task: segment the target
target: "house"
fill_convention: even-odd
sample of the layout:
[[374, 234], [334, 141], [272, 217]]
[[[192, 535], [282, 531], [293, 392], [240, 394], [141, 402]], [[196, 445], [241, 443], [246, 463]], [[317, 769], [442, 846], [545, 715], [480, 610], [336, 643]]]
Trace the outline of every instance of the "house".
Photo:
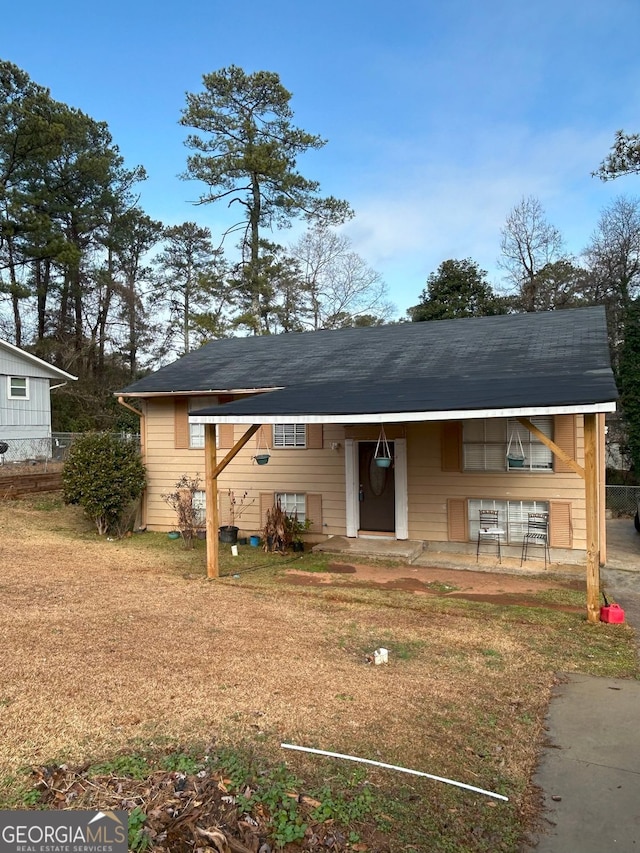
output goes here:
[[20, 461], [37, 458], [51, 458], [52, 452], [50, 390], [78, 378], [3, 340], [0, 340], [0, 443], [8, 449], [1, 455], [2, 461]]
[[[175, 521], [162, 497], [182, 474], [210, 473], [199, 500], [216, 493], [215, 507], [207, 506], [210, 522], [228, 523], [228, 490], [248, 495], [240, 526], [246, 532], [261, 530], [267, 509], [279, 498], [284, 508], [312, 521], [310, 532], [317, 539], [331, 536], [408, 538], [468, 552], [475, 548], [481, 508], [497, 508], [507, 545], [519, 551], [529, 512], [548, 512], [553, 558], [596, 561], [607, 552], [604, 536], [604, 416], [615, 409], [617, 393], [609, 360], [605, 313], [602, 306], [559, 311], [218, 340], [123, 389], [120, 399], [137, 398], [141, 406], [143, 445], [149, 480], [143, 519], [150, 530], [168, 530]], [[382, 469], [375, 462], [377, 443], [385, 437], [394, 463]], [[256, 465], [254, 457], [268, 449], [269, 465]], [[203, 450], [209, 434], [209, 455]]]

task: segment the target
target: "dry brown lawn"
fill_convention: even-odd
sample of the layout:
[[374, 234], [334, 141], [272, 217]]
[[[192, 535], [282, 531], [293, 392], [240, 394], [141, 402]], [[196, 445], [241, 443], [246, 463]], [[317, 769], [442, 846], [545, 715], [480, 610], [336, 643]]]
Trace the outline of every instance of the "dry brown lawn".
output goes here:
[[[394, 591], [348, 590], [347, 586], [310, 588], [288, 583], [283, 573], [249, 573], [237, 579], [205, 580], [202, 553], [189, 553], [153, 534], [121, 541], [99, 540], [77, 509], [46, 500], [0, 503], [0, 635], [2, 639], [0, 777], [16, 774], [19, 768], [53, 761], [80, 762], [105, 758], [122, 750], [166, 743], [258, 743], [266, 755], [307, 767], [319, 761], [282, 753], [280, 742], [290, 742], [399, 764], [508, 794], [513, 815], [529, 814], [534, 799], [528, 785], [543, 732], [543, 717], [557, 668], [633, 674], [635, 665], [629, 634], [586, 626], [580, 613], [512, 610]], [[365, 653], [382, 644], [392, 650], [389, 666], [367, 665]], [[456, 811], [467, 794], [449, 804]]]

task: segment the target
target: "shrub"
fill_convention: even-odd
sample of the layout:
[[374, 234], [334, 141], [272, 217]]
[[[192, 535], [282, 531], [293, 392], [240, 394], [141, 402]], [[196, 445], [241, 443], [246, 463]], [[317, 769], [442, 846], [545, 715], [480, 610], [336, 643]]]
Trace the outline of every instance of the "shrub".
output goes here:
[[145, 469], [136, 446], [108, 433], [88, 433], [76, 439], [71, 448], [62, 475], [64, 500], [67, 504], [79, 504], [95, 524], [101, 535], [118, 529], [121, 520], [133, 502], [139, 498], [145, 486]]
[[195, 496], [197, 491], [201, 490], [201, 482], [198, 474], [193, 478], [185, 474], [176, 482], [174, 492], [162, 495], [163, 500], [176, 511], [177, 523], [185, 548], [192, 548], [194, 538], [197, 533], [198, 528], [202, 527], [201, 518], [202, 512], [195, 504]]

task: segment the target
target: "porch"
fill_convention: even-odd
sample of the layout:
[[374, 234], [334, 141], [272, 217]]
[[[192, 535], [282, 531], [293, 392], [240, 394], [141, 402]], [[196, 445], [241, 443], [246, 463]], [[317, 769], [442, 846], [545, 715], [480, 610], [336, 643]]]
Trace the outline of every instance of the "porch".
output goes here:
[[[476, 543], [456, 543], [455, 551], [449, 543], [427, 543], [417, 540], [393, 540], [380, 537], [366, 538], [350, 538], [342, 536], [334, 536], [314, 546], [312, 551], [333, 554], [352, 561], [371, 559], [395, 560], [416, 566], [434, 566], [453, 569], [495, 571], [509, 573], [535, 573], [544, 572], [544, 560], [542, 552], [539, 558], [528, 559], [520, 566], [520, 546], [503, 546], [501, 563], [486, 545], [476, 562]], [[636, 572], [640, 572], [640, 535], [636, 532], [631, 517], [606, 520], [607, 546], [607, 568]], [[585, 571], [585, 552], [552, 549], [547, 572], [555, 574], [583, 575]]]

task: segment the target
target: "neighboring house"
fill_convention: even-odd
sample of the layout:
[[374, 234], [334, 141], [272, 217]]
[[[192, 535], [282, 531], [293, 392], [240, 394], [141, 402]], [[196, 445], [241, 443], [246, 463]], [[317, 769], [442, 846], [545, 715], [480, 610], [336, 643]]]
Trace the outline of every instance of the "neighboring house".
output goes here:
[[[239, 525], [245, 533], [261, 531], [267, 509], [279, 498], [284, 508], [312, 521], [310, 534], [317, 539], [336, 535], [421, 540], [437, 548], [475, 552], [480, 508], [497, 508], [507, 541], [518, 555], [529, 512], [548, 511], [553, 558], [584, 560], [589, 532], [597, 524], [604, 555], [604, 413], [614, 411], [617, 393], [610, 365], [604, 308], [594, 308], [218, 340], [120, 391], [122, 398], [136, 398], [142, 410], [142, 445], [149, 478], [143, 518], [149, 530], [168, 530], [176, 524], [172, 511], [162, 499], [182, 474], [205, 476], [204, 433], [215, 424], [218, 461], [254, 424], [261, 427], [218, 477], [219, 524], [228, 524], [228, 490], [248, 495]], [[380, 468], [373, 461], [383, 425], [393, 459], [390, 468]], [[254, 456], [268, 448], [269, 465], [256, 465]], [[522, 450], [523, 459], [510, 466], [506, 453]], [[205, 484], [197, 500], [204, 504]]]
[[0, 443], [8, 445], [8, 449], [2, 456], [3, 461], [19, 461], [36, 458], [48, 458], [52, 455], [51, 440], [51, 417], [50, 390], [78, 377], [72, 375], [5, 341], [0, 340]]

